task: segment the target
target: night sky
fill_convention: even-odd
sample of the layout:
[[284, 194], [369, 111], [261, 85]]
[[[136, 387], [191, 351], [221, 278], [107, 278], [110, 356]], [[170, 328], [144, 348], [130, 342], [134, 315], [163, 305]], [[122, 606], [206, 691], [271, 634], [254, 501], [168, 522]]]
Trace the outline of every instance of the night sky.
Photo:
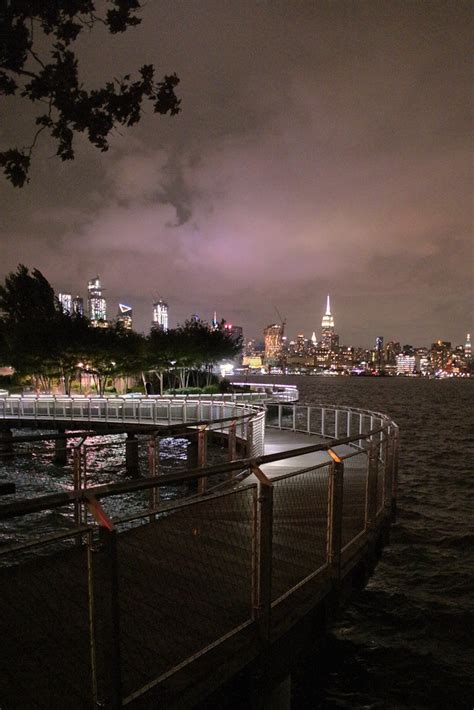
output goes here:
[[[133, 305], [136, 329], [149, 330], [153, 300], [160, 296], [169, 303], [171, 326], [195, 312], [209, 321], [213, 313], [243, 327], [246, 337], [261, 337], [264, 326], [277, 320], [275, 305], [287, 319], [287, 335], [318, 333], [328, 291], [342, 344], [373, 345], [376, 335], [419, 346], [439, 338], [461, 343], [472, 326], [473, 278], [472, 219], [472, 66], [470, 62], [473, 5], [469, 2], [338, 1], [150, 0], [141, 13], [142, 25], [112, 39], [101, 26], [77, 43], [84, 80], [90, 87], [153, 62], [159, 74], [177, 72], [183, 111], [175, 118], [153, 116], [152, 109], [137, 127], [115, 133], [109, 153], [99, 153], [81, 136], [76, 140], [77, 160], [61, 164], [52, 143], [43, 139], [35, 155], [30, 184], [21, 190], [0, 179], [1, 230], [0, 278], [21, 263], [40, 269], [56, 289], [86, 295], [87, 280], [99, 274], [107, 293], [110, 318], [116, 315], [118, 301]], [[0, 142], [2, 148], [26, 145], [34, 132], [31, 106], [2, 99]]]

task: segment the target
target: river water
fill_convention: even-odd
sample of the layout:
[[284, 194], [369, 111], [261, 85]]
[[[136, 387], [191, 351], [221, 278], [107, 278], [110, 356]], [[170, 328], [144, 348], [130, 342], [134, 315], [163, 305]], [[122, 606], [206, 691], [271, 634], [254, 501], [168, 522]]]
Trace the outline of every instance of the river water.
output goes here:
[[445, 710], [474, 708], [474, 457], [473, 410], [474, 380], [425, 380], [409, 378], [306, 377], [281, 377], [274, 380], [299, 386], [301, 403], [329, 403], [371, 409], [389, 414], [400, 425], [400, 459], [397, 521], [392, 528], [391, 540], [365, 590], [358, 595], [330, 631], [324, 652], [311, 654], [302, 661], [293, 677], [293, 709], [300, 710], [324, 708], [397, 709], [439, 708]]

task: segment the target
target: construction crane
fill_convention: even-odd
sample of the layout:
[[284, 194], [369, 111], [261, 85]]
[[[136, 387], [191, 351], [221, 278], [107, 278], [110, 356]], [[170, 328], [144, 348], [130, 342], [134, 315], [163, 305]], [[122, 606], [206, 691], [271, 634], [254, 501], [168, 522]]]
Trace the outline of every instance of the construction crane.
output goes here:
[[275, 312], [277, 313], [279, 319], [280, 319], [281, 328], [281, 332], [282, 338], [284, 334], [284, 330], [286, 323], [286, 318], [283, 318], [280, 312], [276, 306], [274, 305]]

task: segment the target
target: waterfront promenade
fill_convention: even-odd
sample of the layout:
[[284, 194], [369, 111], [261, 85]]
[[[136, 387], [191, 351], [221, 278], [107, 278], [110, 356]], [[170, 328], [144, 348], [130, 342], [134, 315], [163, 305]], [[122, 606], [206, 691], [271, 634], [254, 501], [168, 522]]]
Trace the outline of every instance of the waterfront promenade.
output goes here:
[[[3, 645], [0, 693], [1, 707], [42, 708], [69, 707], [192, 707], [251, 663], [257, 671], [273, 648], [303, 620], [333, 601], [337, 589], [369, 574], [389, 527], [395, 490], [397, 429], [391, 421], [357, 410], [275, 404], [269, 408], [264, 446], [258, 454], [221, 465], [173, 476], [159, 476], [106, 487], [51, 497], [39, 514], [62, 515], [79, 504], [88, 511], [79, 528], [41, 546], [35, 558], [11, 566], [22, 550], [3, 551], [0, 580], [9, 612], [0, 618], [0, 636]], [[206, 473], [208, 494], [145, 506], [145, 511], [111, 521], [106, 511], [111, 496], [168, 489], [174, 482], [201, 480]], [[246, 423], [240, 443], [242, 452], [255, 450], [254, 428]], [[9, 520], [14, 511], [5, 504], [0, 511], [0, 519]], [[330, 427], [340, 443], [331, 446]], [[305, 422], [309, 431], [293, 431]], [[82, 538], [83, 545], [67, 544]], [[325, 435], [310, 432], [319, 427]], [[230, 437], [233, 424], [227, 424]]]

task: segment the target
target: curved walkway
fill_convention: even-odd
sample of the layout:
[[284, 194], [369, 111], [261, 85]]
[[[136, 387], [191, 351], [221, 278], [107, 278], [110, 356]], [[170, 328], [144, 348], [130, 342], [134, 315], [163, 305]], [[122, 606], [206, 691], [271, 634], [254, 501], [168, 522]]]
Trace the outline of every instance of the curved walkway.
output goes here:
[[[11, 708], [63, 708], [65, 696], [69, 707], [191, 707], [249, 663], [255, 666], [300, 619], [348, 580], [357, 565], [369, 565], [390, 521], [396, 474], [397, 427], [374, 413], [355, 410], [277, 404], [268, 416], [277, 426], [306, 427], [309, 434], [266, 428], [264, 453], [222, 465], [183, 474], [144, 479], [49, 497], [42, 507], [34, 502], [39, 515], [71, 515], [75, 506], [87, 506], [88, 514], [79, 528], [49, 540], [38, 549], [55, 553], [1, 569], [0, 582], [9, 613], [0, 617], [0, 636], [6, 652], [1, 654], [0, 705]], [[232, 479], [209, 494], [179, 501], [159, 502], [155, 494], [174, 483], [182, 484], [233, 472], [239, 474], [239, 483]], [[126, 496], [143, 494], [144, 512], [111, 521], [106, 514], [109, 495]], [[2, 550], [1, 558], [11, 565], [25, 549]], [[340, 443], [332, 446], [327, 434], [338, 433]], [[15, 512], [2, 505], [0, 521]], [[352, 446], [342, 436], [352, 433]], [[70, 542], [83, 539], [84, 544], [74, 547]]]

